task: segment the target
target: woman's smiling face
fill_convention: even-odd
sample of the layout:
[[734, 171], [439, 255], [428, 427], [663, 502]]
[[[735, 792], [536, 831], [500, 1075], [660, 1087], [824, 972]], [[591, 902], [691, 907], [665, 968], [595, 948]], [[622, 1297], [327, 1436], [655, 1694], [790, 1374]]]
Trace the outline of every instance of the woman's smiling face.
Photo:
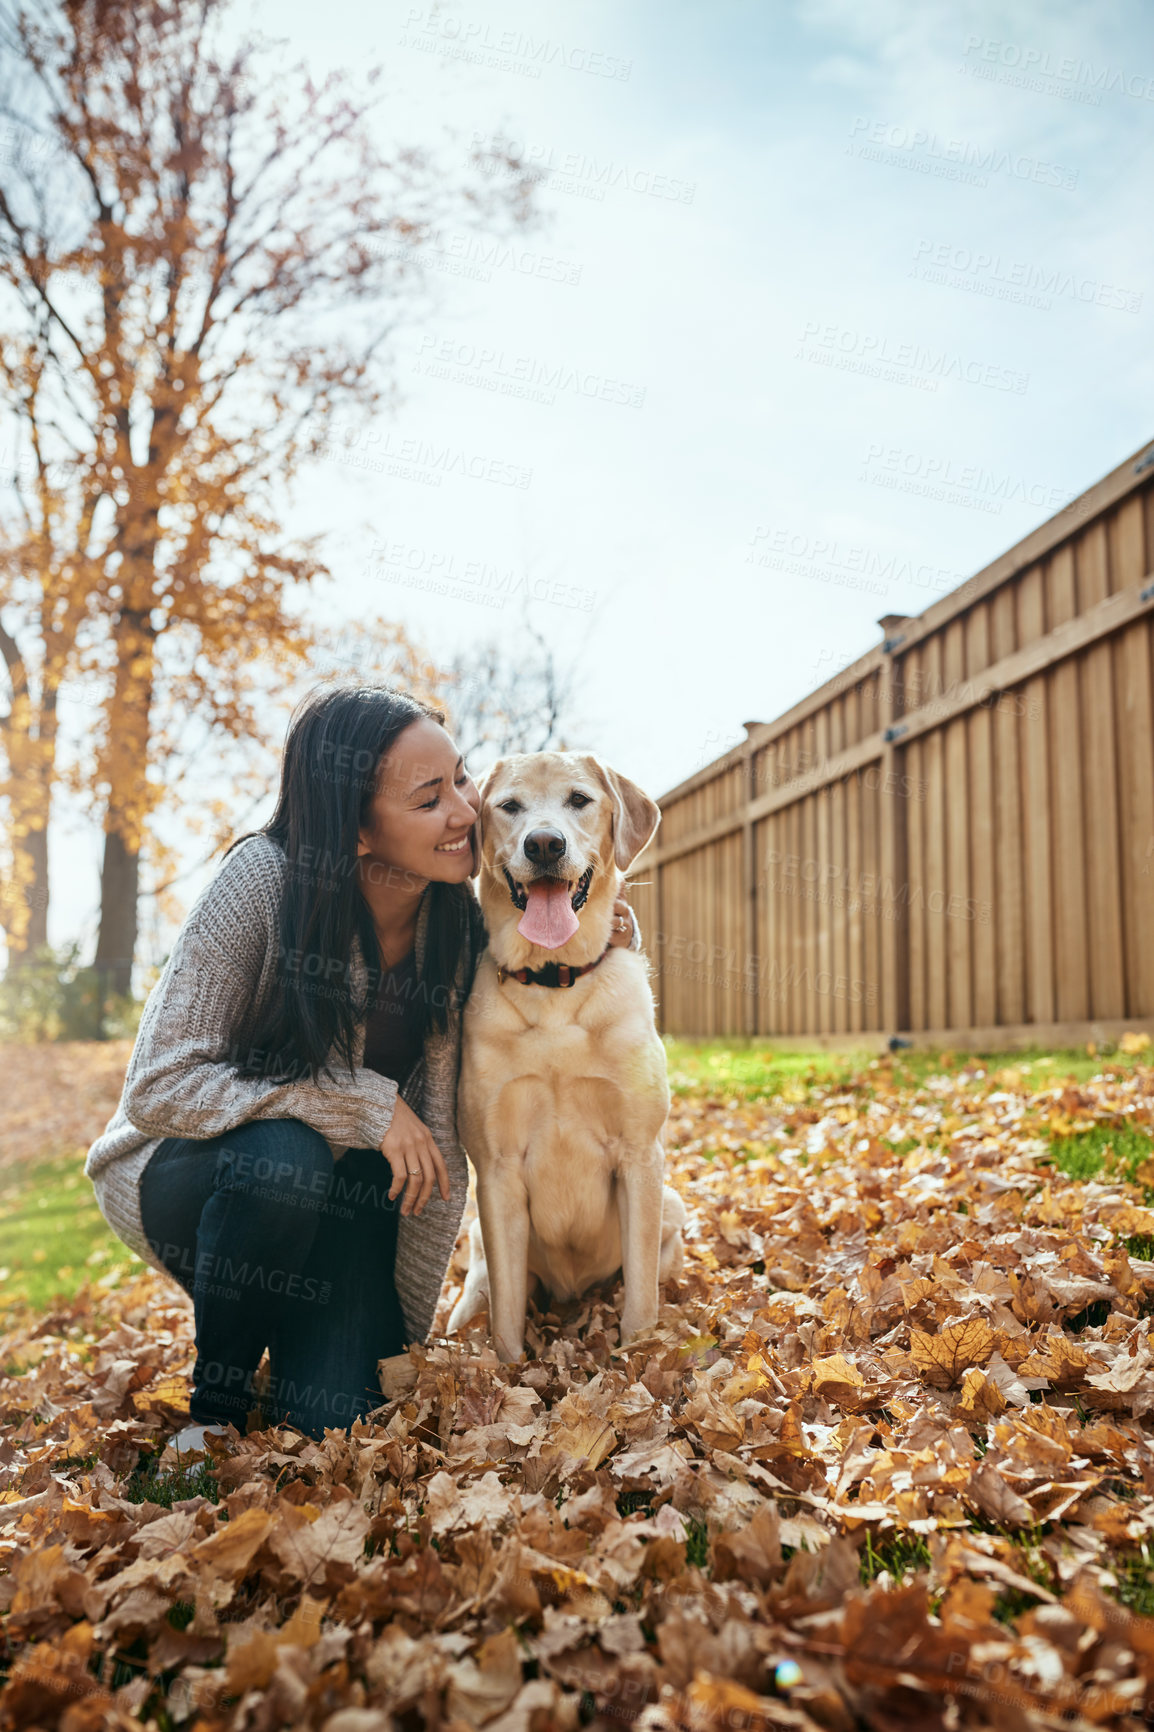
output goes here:
[[442, 726], [430, 718], [422, 718], [406, 727], [380, 761], [375, 792], [359, 832], [358, 854], [371, 874], [374, 864], [407, 874], [412, 888], [419, 889], [423, 881], [462, 883], [475, 872], [473, 836], [481, 798], [454, 743]]

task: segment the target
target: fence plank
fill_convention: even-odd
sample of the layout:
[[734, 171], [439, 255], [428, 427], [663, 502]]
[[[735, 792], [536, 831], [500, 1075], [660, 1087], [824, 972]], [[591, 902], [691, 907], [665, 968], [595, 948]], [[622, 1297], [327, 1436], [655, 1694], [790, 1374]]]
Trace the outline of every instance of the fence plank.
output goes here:
[[814, 797], [817, 813], [815, 863], [816, 962], [813, 990], [816, 996], [817, 1028], [823, 1033], [835, 1033], [832, 996], [820, 990], [818, 982], [831, 976], [833, 965], [833, 936], [832, 901], [826, 902], [831, 887], [825, 875], [827, 866], [832, 862], [832, 787], [824, 787]]
[[[862, 910], [861, 811], [861, 790], [860, 779], [855, 773], [845, 781], [846, 875], [847, 884], [846, 903], [847, 972], [852, 981], [861, 982], [864, 978]], [[851, 998], [849, 1009], [849, 1029], [862, 1030], [865, 1009], [863, 999]]]
[[926, 766], [927, 794], [925, 843], [923, 855], [925, 876], [922, 885], [911, 888], [911, 896], [916, 892], [920, 895], [926, 934], [927, 998], [927, 1019], [930, 1024], [944, 1025], [948, 1022], [947, 989], [947, 945], [945, 903], [946, 867], [946, 828], [947, 822], [943, 757], [943, 734], [939, 732], [925, 739], [923, 760]]
[[[1023, 899], [1023, 822], [1019, 756], [1021, 724], [1017, 710], [1003, 706], [992, 713], [994, 804], [995, 889], [992, 926], [996, 961], [996, 1012], [991, 1021], [1023, 1022], [1026, 1016], [1024, 904]], [[1024, 693], [1010, 694], [1025, 705]]]
[[947, 1021], [956, 1027], [973, 1022], [971, 948], [969, 841], [967, 816], [972, 797], [968, 759], [967, 722], [961, 717], [945, 729], [944, 756], [946, 835], [945, 913], [947, 969]]
[[1122, 850], [1121, 858], [1127, 942], [1125, 948], [1126, 1016], [1154, 1014], [1154, 680], [1151, 667], [1154, 634], [1148, 621], [1140, 621], [1123, 633], [1117, 647], [1118, 679], [1114, 698], [1118, 725]]
[[971, 1020], [979, 1024], [991, 1024], [998, 1019], [997, 963], [995, 913], [998, 890], [995, 869], [995, 828], [993, 750], [993, 714], [980, 708], [969, 719], [971, 897], [975, 908], [970, 926], [973, 974]]
[[925, 884], [925, 842], [926, 794], [925, 739], [917, 739], [906, 751], [907, 772], [918, 793], [911, 802], [907, 816], [907, 877], [911, 901], [908, 922], [908, 987], [909, 1003], [908, 1028], [917, 1030], [928, 1026], [929, 1017], [926, 993], [926, 935], [924, 903], [913, 901], [913, 888]]
[[818, 804], [816, 795], [810, 795], [803, 803], [804, 824], [803, 881], [802, 886], [803, 896], [802, 907], [805, 917], [804, 977], [802, 987], [805, 1020], [803, 1025], [807, 1032], [821, 1032], [818, 1006], [815, 1000], [814, 983], [820, 967], [819, 952], [819, 934], [820, 922], [815, 877], [820, 868], [818, 832]]
[[864, 977], [868, 984], [869, 1018], [864, 1026], [871, 1028], [884, 1026], [881, 1002], [881, 944], [880, 939], [882, 890], [880, 882], [880, 859], [877, 814], [878, 792], [862, 780], [860, 795], [863, 867], [873, 886], [869, 905], [863, 911], [863, 937]]
[[[1122, 926], [1122, 893], [1113, 694], [1113, 642], [1106, 638], [1087, 649], [1079, 660], [1085, 808], [1083, 824], [1088, 843], [1084, 853], [1086, 875], [1089, 1015], [1115, 1017], [1125, 1014], [1125, 992]], [[1084, 609], [1097, 605], [1119, 586], [1109, 563], [1107, 524], [1101, 521], [1088, 527], [1075, 549], [1079, 604]]]
[[[1064, 1021], [1081, 1020], [1089, 1015], [1082, 743], [1078, 660], [1071, 658], [1049, 670], [1047, 675], [1051, 699], [1051, 842], [1053, 853], [1055, 1017]], [[1054, 552], [1047, 567], [1047, 603], [1051, 625], [1060, 625], [1077, 613], [1076, 576], [1073, 547], [1068, 545]]]
[[[1027, 947], [1027, 1021], [1048, 1022], [1053, 1020], [1053, 947], [1051, 873], [1052, 866], [1049, 825], [1049, 761], [1047, 731], [1048, 685], [1044, 675], [1028, 681], [1025, 688], [1026, 712], [1023, 722], [1021, 771], [1024, 823], [1026, 931]], [[1043, 572], [1036, 566], [1022, 576], [1018, 587], [1019, 621], [1023, 643], [1042, 636], [1046, 629]]]
[[1146, 540], [1144, 507], [1154, 496], [1148, 488], [1144, 494], [1133, 495], [1118, 505], [1105, 519], [1109, 545], [1107, 564], [1109, 594], [1124, 591], [1141, 582], [1152, 566]]
[[786, 809], [789, 829], [787, 850], [785, 883], [788, 887], [786, 908], [789, 938], [784, 964], [786, 971], [785, 981], [780, 987], [788, 1007], [788, 1023], [791, 1031], [804, 1032], [807, 1027], [801, 995], [800, 976], [805, 963], [804, 905], [799, 897], [803, 884], [798, 874], [790, 870], [795, 862], [800, 862], [804, 849], [804, 800]]
[[828, 914], [832, 931], [832, 966], [835, 982], [833, 1005], [833, 1032], [848, 1032], [848, 992], [843, 996], [836, 991], [836, 981], [848, 979], [848, 957], [846, 895], [847, 862], [845, 782], [839, 780], [830, 786], [830, 864], [836, 868], [837, 876], [829, 881], [834, 900]]
[[766, 960], [776, 953], [776, 902], [770, 882], [769, 852], [774, 845], [774, 835], [777, 817], [773, 816], [754, 824], [754, 852], [758, 886], [753, 950], [758, 960], [758, 969], [751, 977], [756, 1007], [755, 1026], [757, 1034], [776, 1034], [778, 1027], [772, 1013], [772, 1007], [762, 994], [762, 969]]

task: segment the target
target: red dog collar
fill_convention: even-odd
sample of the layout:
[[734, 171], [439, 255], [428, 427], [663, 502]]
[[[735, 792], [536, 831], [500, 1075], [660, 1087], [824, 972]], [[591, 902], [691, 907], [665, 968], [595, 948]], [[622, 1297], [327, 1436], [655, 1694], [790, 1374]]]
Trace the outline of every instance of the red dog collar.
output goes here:
[[609, 946], [592, 962], [582, 965], [571, 965], [551, 962], [536, 971], [525, 968], [514, 970], [498, 965], [497, 972], [499, 985], [507, 979], [512, 978], [523, 984], [535, 984], [553, 988], [573, 986], [577, 979], [596, 968], [608, 953]]

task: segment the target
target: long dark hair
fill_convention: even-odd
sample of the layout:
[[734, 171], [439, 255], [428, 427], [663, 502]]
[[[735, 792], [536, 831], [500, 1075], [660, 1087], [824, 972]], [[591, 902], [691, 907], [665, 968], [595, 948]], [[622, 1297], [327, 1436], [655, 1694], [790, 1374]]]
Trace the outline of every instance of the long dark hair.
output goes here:
[[[373, 1009], [381, 983], [378, 944], [370, 910], [358, 886], [356, 843], [377, 786], [381, 759], [407, 726], [426, 717], [444, 724], [445, 714], [431, 704], [379, 681], [363, 680], [314, 688], [294, 711], [285, 741], [279, 795], [274, 814], [260, 831], [284, 850], [288, 866], [280, 910], [278, 989], [248, 1034], [249, 1052], [238, 1064], [242, 1073], [317, 1079], [330, 1074], [329, 1055], [334, 1049], [352, 1072], [356, 1024]], [[422, 1037], [447, 1027], [456, 974], [469, 923], [467, 886], [433, 881], [423, 964], [408, 1008]], [[350, 978], [354, 936], [368, 967], [368, 996], [358, 1003]]]

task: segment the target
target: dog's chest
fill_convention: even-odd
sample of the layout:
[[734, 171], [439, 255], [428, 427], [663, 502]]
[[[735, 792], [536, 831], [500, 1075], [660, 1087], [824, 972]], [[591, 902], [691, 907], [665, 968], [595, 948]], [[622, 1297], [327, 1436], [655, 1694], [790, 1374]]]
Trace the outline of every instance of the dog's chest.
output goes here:
[[515, 1149], [558, 1160], [571, 1171], [573, 1161], [608, 1156], [611, 1164], [622, 1147], [646, 1147], [659, 1130], [667, 1105], [663, 1049], [652, 1025], [651, 999], [634, 1004], [632, 994], [598, 990], [596, 998], [584, 996], [581, 990], [497, 984], [495, 967], [477, 985], [467, 1021], [461, 1080], [461, 1110], [474, 1147], [507, 1154]]

